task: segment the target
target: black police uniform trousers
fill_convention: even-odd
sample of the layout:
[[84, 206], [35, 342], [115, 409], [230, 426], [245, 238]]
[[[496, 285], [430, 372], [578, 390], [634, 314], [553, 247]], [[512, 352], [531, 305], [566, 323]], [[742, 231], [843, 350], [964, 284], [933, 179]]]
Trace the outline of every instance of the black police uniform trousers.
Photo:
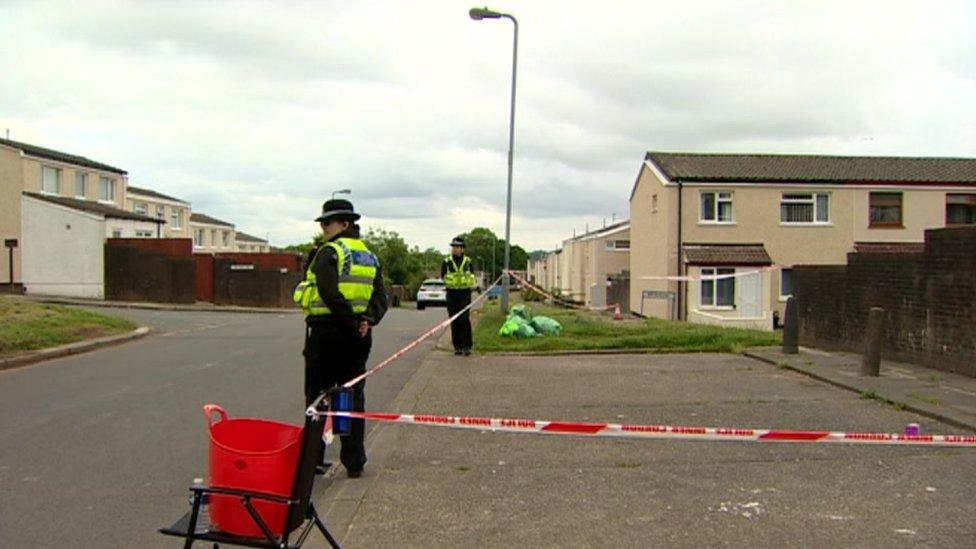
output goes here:
[[[466, 311], [451, 323], [451, 327], [452, 343], [455, 350], [472, 349], [472, 331], [469, 314], [470, 310]], [[453, 316], [471, 303], [471, 289], [447, 289], [446, 294], [447, 307], [449, 316]]]
[[[306, 329], [306, 339], [303, 353], [305, 358], [305, 382], [304, 387], [307, 406], [311, 404], [321, 393], [335, 386], [341, 385], [365, 372], [365, 368], [371, 347], [371, 331], [362, 339], [354, 329], [337, 322], [329, 322], [318, 324], [307, 324]], [[361, 471], [367, 460], [364, 445], [364, 421], [360, 419], [351, 419], [351, 434], [341, 436], [340, 462], [350, 471]], [[365, 379], [353, 386], [353, 411], [365, 412]]]

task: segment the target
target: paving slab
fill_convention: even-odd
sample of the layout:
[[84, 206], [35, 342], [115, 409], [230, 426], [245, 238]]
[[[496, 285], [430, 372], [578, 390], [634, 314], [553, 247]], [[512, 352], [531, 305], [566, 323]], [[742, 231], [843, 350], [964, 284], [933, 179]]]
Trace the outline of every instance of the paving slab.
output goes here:
[[[464, 431], [432, 427], [383, 424], [373, 430], [366, 476], [355, 480], [339, 479], [321, 496], [333, 528], [345, 547], [580, 547], [603, 546], [644, 547], [760, 546], [815, 547], [830, 544], [863, 547], [969, 547], [976, 531], [971, 519], [976, 507], [976, 453], [970, 449], [772, 443], [644, 441]], [[395, 404], [396, 412], [699, 426], [901, 432], [908, 422], [918, 422], [926, 433], [946, 432], [946, 427], [935, 420], [826, 384], [799, 373], [733, 355], [638, 355], [534, 357], [458, 356], [436, 352], [430, 354]]]
[[880, 399], [958, 428], [976, 432], [976, 378], [915, 365], [891, 361], [882, 361], [879, 376], [875, 377], [860, 375], [861, 356], [853, 353], [833, 352], [802, 348], [798, 354], [784, 354], [780, 348], [747, 349], [746, 355], [759, 360], [798, 372], [843, 388]]

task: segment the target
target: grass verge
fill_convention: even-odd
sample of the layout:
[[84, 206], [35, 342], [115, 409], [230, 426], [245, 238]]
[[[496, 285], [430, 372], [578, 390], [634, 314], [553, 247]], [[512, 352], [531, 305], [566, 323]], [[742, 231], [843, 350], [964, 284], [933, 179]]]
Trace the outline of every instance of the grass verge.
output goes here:
[[130, 331], [136, 328], [134, 324], [126, 320], [64, 306], [40, 303], [18, 298], [0, 297], [0, 357], [67, 344], [88, 339]]
[[652, 350], [656, 352], [727, 352], [738, 353], [747, 347], [781, 345], [781, 335], [777, 332], [731, 328], [662, 320], [628, 318], [622, 321], [614, 321], [606, 315], [601, 316], [595, 313], [547, 306], [537, 303], [527, 304], [533, 316], [540, 315], [548, 316], [560, 322], [563, 328], [561, 335], [522, 339], [509, 338], [498, 335], [498, 331], [505, 318], [496, 302], [490, 302], [480, 312], [480, 317], [474, 329], [474, 349], [481, 352], [534, 352], [588, 350], [631, 349]]

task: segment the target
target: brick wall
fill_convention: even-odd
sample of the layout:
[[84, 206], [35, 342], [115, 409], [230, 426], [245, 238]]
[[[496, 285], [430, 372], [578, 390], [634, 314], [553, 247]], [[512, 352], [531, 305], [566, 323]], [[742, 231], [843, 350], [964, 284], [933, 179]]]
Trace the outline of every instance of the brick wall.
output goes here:
[[296, 308], [292, 298], [294, 288], [302, 280], [302, 273], [286, 268], [263, 268], [254, 262], [243, 262], [225, 257], [215, 257], [213, 269], [214, 291], [213, 300], [214, 304], [260, 307]]
[[794, 266], [794, 289], [800, 320], [800, 344], [808, 346], [861, 352], [868, 311], [873, 306], [885, 308], [887, 327], [883, 358], [904, 361], [976, 377], [976, 227], [926, 230], [924, 251], [920, 253], [850, 253], [847, 266]]
[[176, 257], [169, 255], [166, 250], [160, 251], [133, 246], [118, 245], [110, 239], [105, 247], [105, 296], [106, 300], [164, 302], [173, 303], [194, 303], [193, 284], [195, 267], [192, 256]]

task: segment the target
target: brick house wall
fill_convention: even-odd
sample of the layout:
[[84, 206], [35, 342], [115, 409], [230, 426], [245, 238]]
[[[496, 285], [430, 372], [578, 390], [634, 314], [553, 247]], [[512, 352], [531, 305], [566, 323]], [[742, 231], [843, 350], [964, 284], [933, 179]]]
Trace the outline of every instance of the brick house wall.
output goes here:
[[882, 353], [883, 358], [908, 362], [976, 377], [976, 226], [926, 230], [924, 251], [920, 253], [850, 253], [847, 266], [793, 266], [794, 289], [800, 320], [800, 343], [807, 346], [861, 352], [869, 308], [877, 306], [886, 310], [886, 339]]

